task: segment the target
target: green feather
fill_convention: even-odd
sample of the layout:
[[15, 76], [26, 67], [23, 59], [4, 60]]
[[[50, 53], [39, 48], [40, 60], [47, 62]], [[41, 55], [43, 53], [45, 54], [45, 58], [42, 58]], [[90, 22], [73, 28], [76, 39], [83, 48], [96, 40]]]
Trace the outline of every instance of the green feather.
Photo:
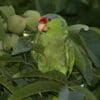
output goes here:
[[66, 62], [65, 49], [65, 38], [66, 38], [68, 33], [67, 29], [67, 25], [65, 21], [65, 20], [58, 16], [59, 17], [52, 19], [50, 22], [49, 21], [47, 25], [49, 29], [48, 32], [39, 33], [38, 38], [36, 42], [39, 44], [42, 44], [44, 48], [44, 49], [43, 53], [39, 54], [41, 53], [38, 53], [38, 66], [39, 70], [42, 70], [40, 71], [45, 72], [53, 70], [57, 70], [65, 74], [66, 74], [67, 70], [68, 70]]

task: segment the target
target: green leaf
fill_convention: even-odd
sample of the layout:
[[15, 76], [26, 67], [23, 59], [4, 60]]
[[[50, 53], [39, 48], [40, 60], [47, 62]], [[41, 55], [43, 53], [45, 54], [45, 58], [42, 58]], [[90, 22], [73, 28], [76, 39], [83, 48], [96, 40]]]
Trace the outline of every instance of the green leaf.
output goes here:
[[[91, 63], [91, 59], [92, 59], [94, 58], [90, 57], [91, 55], [89, 53], [89, 48], [87, 47], [85, 42], [81, 35], [73, 32], [70, 32], [69, 35], [69, 37], [73, 40], [74, 46], [73, 48], [75, 49], [75, 60], [76, 66], [80, 71], [84, 77], [85, 79], [88, 83], [89, 85], [91, 83], [92, 77], [92, 65], [93, 59]], [[94, 62], [97, 63], [97, 62], [98, 61]], [[86, 32], [88, 31], [83, 31]]]
[[8, 94], [5, 92], [0, 92], [0, 100], [7, 100]]
[[3, 54], [4, 55], [0, 56], [0, 62], [6, 62], [4, 63], [9, 62], [24, 62], [24, 61], [21, 56], [11, 56], [11, 55], [4, 52], [3, 53]]
[[68, 100], [76, 100], [74, 99], [79, 100], [84, 100], [84, 96], [86, 96], [82, 93], [78, 92], [75, 92], [77, 91], [71, 92], [71, 90], [68, 98]]
[[3, 27], [3, 22], [2, 22], [3, 20], [0, 15], [0, 41], [4, 40], [5, 36], [6, 36], [5, 31]]
[[[87, 57], [93, 62], [94, 65], [97, 67], [100, 67], [100, 62], [98, 58], [92, 50], [94, 50], [94, 48], [90, 48], [90, 45], [95, 43], [96, 40], [95, 39], [92, 39], [93, 37], [91, 37], [92, 36], [92, 33], [90, 31], [83, 31], [82, 29], [79, 34], [73, 32], [70, 32], [69, 36], [77, 45], [81, 46], [84, 50], [87, 55]], [[99, 42], [96, 42], [97, 44], [96, 45], [98, 45], [97, 49], [99, 47]], [[91, 42], [87, 42], [87, 41], [91, 41]], [[96, 39], [97, 37], [94, 36]], [[92, 40], [94, 40], [93, 42]], [[98, 37], [99, 38], [99, 36]], [[90, 33], [89, 32], [90, 32]], [[89, 34], [89, 35], [88, 34]], [[95, 35], [95, 34], [94, 34]], [[91, 38], [91, 39], [90, 39]], [[95, 47], [96, 48], [96, 47]]]
[[9, 5], [11, 6], [0, 6], [0, 11], [5, 18], [8, 19], [10, 16], [15, 15], [15, 11], [13, 7], [14, 6]]
[[84, 47], [89, 56], [93, 63], [94, 63], [95, 67], [100, 67], [100, 63], [99, 59], [100, 55], [99, 51], [100, 51], [99, 45], [100, 41], [100, 34], [97, 33], [93, 31], [82, 31], [80, 32], [81, 38], [81, 39], [83, 42]]
[[90, 27], [90, 30], [94, 32], [96, 32], [96, 34], [100, 34], [100, 28], [96, 27]]
[[78, 86], [73, 87], [75, 86], [71, 87], [76, 90], [75, 91], [82, 93], [86, 94], [85, 95], [85, 98], [83, 99], [88, 100], [98, 100], [96, 98], [91, 91], [90, 91], [86, 88]]
[[[82, 74], [85, 79], [88, 83], [89, 85], [92, 79], [92, 65], [87, 55], [87, 54], [83, 48], [82, 47], [80, 42], [78, 45], [77, 40], [75, 41], [74, 42], [73, 38], [70, 38], [73, 40], [72, 44], [73, 42], [73, 46], [75, 58], [75, 63], [74, 64], [76, 65], [76, 69], [77, 67]], [[72, 35], [73, 35], [73, 34], [72, 33]], [[76, 35], [77, 37], [77, 34]], [[71, 37], [72, 37], [72, 36], [71, 35]], [[76, 37], [75, 36], [75, 38], [76, 38]], [[79, 41], [78, 40], [78, 42], [79, 42]]]
[[[14, 93], [15, 89], [15, 88], [11, 82], [12, 81], [8, 81], [7, 77], [0, 77], [0, 84], [4, 86], [4, 89], [5, 87], [8, 91], [9, 89], [9, 92]], [[0, 70], [1, 72], [1, 68]]]
[[79, 100], [84, 100], [84, 95], [85, 97], [84, 93], [81, 93], [77, 91], [69, 91], [68, 87], [65, 86], [59, 93], [59, 97], [58, 100], [76, 100], [74, 99]]
[[86, 25], [82, 24], [77, 24], [69, 26], [69, 31], [76, 33], [79, 33], [82, 28], [84, 30], [87, 31], [89, 30], [89, 27]]
[[32, 49], [32, 46], [31, 41], [26, 40], [22, 39], [19, 39], [15, 46], [14, 47], [12, 53], [12, 55], [16, 55], [21, 53], [26, 52]]
[[59, 93], [59, 95], [58, 100], [70, 100], [68, 98], [70, 91], [69, 93], [68, 87], [64, 87]]
[[59, 90], [62, 86], [61, 84], [56, 82], [47, 80], [48, 81], [38, 81], [27, 85], [21, 88], [20, 88], [13, 93], [8, 99], [9, 100], [19, 100], [24, 99], [24, 98], [32, 95], [37, 94], [41, 92], [46, 92], [51, 91], [58, 92]]
[[56, 81], [60, 83], [65, 84], [67, 81], [66, 76], [60, 72], [58, 71], [51, 71], [44, 73], [40, 73], [42, 72], [36, 71], [37, 70], [31, 71], [24, 70], [22, 71], [17, 73], [12, 77], [15, 78], [19, 78], [32, 77], [43, 79], [47, 79]]

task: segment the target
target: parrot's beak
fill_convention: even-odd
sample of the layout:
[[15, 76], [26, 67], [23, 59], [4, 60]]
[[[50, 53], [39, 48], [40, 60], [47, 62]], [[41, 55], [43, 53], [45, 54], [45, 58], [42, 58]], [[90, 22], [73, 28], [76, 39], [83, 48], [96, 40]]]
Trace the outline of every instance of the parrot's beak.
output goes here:
[[48, 29], [47, 25], [43, 23], [39, 23], [38, 26], [38, 31], [41, 32], [47, 32], [48, 30]]

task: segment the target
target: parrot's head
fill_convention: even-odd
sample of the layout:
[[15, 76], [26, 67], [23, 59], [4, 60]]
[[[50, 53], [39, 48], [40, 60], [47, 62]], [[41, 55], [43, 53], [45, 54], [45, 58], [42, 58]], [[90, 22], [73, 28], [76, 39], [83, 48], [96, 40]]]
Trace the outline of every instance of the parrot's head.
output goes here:
[[38, 30], [40, 32], [46, 32], [50, 30], [63, 28], [67, 28], [67, 24], [65, 20], [60, 16], [56, 14], [47, 14], [43, 16], [42, 16], [39, 21]]

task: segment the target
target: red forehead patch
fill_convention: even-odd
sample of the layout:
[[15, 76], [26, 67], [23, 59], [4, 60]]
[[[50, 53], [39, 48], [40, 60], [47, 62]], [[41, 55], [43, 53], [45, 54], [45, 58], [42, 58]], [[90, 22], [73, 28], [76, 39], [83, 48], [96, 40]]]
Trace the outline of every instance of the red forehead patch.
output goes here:
[[40, 23], [43, 23], [45, 24], [49, 21], [48, 20], [45, 16], [42, 16], [39, 20]]

